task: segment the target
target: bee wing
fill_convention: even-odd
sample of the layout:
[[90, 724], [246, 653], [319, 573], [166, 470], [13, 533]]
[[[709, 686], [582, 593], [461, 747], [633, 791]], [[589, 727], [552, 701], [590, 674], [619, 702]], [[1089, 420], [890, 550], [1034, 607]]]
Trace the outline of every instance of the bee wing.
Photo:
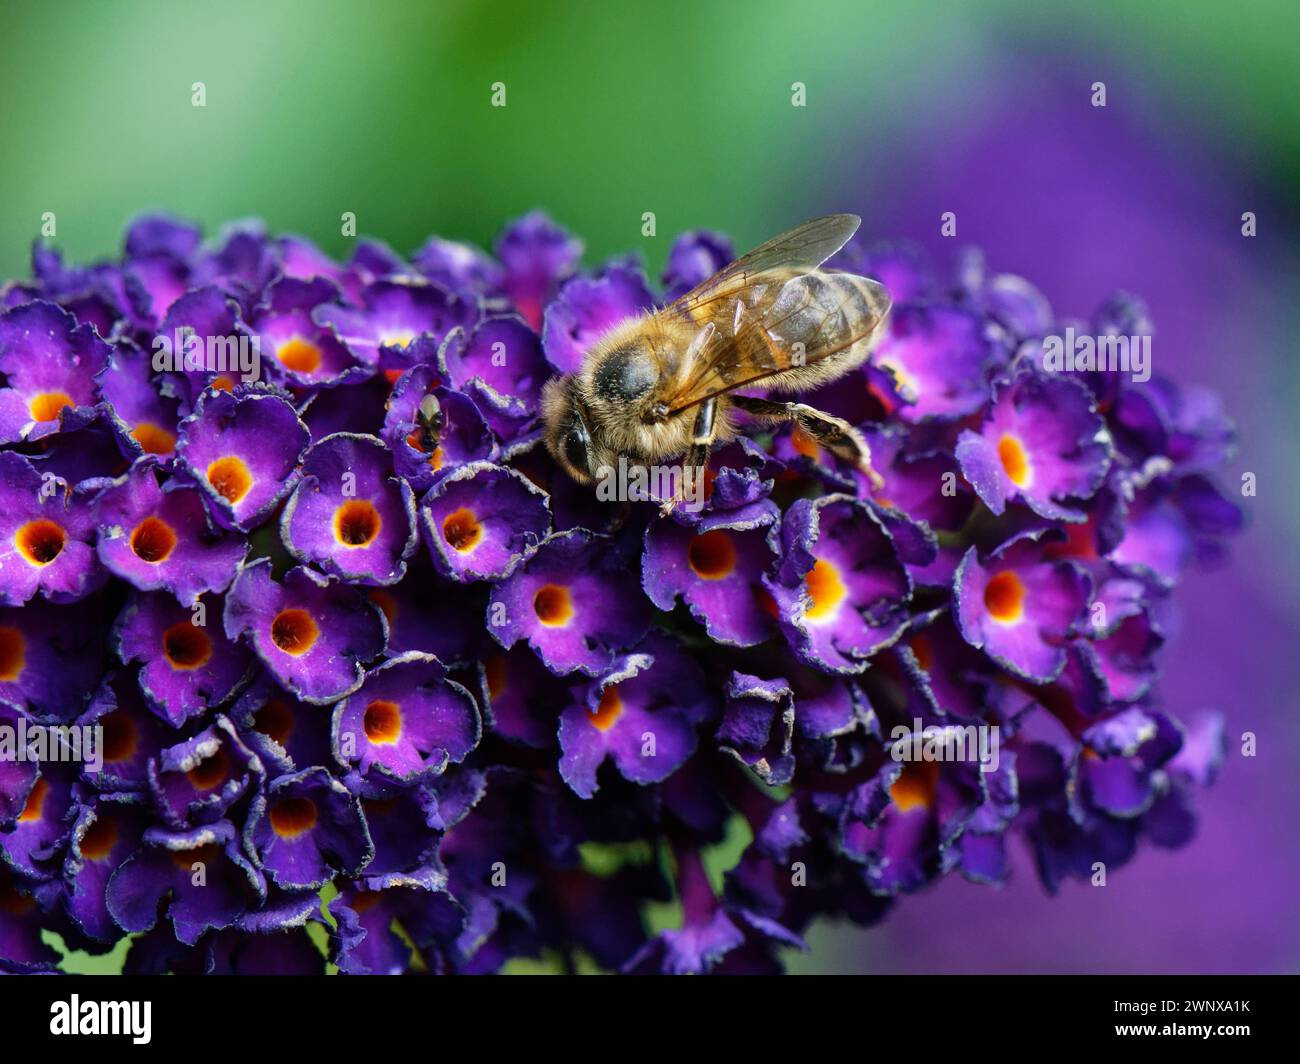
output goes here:
[[857, 215], [844, 213], [825, 216], [812, 220], [778, 235], [730, 264], [677, 300], [672, 306], [693, 317], [710, 302], [732, 296], [750, 284], [755, 275], [774, 270], [814, 270], [843, 247], [860, 226], [861, 220]]
[[745, 285], [718, 303], [685, 314], [699, 329], [683, 360], [684, 365], [666, 405], [674, 414], [722, 393], [750, 385], [786, 371], [809, 366], [849, 348], [872, 334], [883, 320], [891, 304], [886, 291], [876, 282], [849, 274], [782, 269], [750, 274]]

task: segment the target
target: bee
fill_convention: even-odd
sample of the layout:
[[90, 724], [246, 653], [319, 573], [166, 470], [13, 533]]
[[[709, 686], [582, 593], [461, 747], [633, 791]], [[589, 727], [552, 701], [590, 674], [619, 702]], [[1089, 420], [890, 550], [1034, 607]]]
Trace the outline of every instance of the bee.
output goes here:
[[437, 397], [430, 393], [422, 398], [416, 410], [415, 430], [412, 434], [420, 451], [431, 454], [438, 448], [445, 418]]
[[[579, 371], [548, 380], [542, 398], [545, 444], [555, 460], [579, 483], [592, 484], [615, 468], [621, 456], [634, 465], [659, 463], [684, 455], [683, 477], [702, 477], [711, 447], [737, 435], [736, 410], [766, 424], [792, 421], [820, 445], [863, 471], [878, 485], [865, 439], [847, 422], [803, 403], [739, 394], [737, 390], [757, 388], [780, 394], [802, 393], [840, 377], [867, 359], [891, 305], [889, 295], [878, 281], [819, 268], [847, 242], [861, 223], [857, 215], [839, 214], [821, 217], [785, 232], [727, 266], [670, 305], [612, 327], [591, 346]], [[666, 512], [681, 500], [680, 477], [678, 495], [663, 502]]]

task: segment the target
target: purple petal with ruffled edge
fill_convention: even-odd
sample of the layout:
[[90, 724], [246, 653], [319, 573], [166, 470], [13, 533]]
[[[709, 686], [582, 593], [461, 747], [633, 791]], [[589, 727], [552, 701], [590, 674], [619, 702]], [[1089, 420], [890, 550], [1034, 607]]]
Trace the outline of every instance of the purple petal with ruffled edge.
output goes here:
[[387, 585], [401, 580], [416, 543], [414, 494], [406, 481], [394, 475], [390, 453], [381, 440], [373, 436], [338, 433], [319, 441], [309, 450], [303, 462], [302, 477], [284, 509], [280, 525], [284, 545], [298, 561], [314, 563], [324, 570], [352, 583]]
[[554, 302], [547, 306], [542, 341], [546, 356], [551, 365], [561, 373], [578, 372], [587, 351], [599, 337], [624, 320], [638, 316], [655, 304], [640, 272], [616, 267], [596, 279], [574, 278], [565, 284]]
[[233, 393], [209, 391], [203, 394], [194, 413], [181, 423], [176, 457], [202, 490], [216, 521], [226, 527], [247, 532], [265, 520], [296, 484], [299, 474], [298, 466], [309, 443], [308, 431], [289, 402], [276, 393], [247, 386]]
[[955, 452], [965, 477], [993, 513], [1002, 514], [1008, 501], [1022, 500], [1035, 512], [1048, 519], [1082, 520], [1084, 516], [1076, 501], [1091, 498], [1105, 478], [1111, 451], [1109, 430], [1096, 412], [1089, 392], [1076, 381], [1025, 373], [999, 391], [978, 432], [963, 430]]
[[54, 603], [77, 601], [104, 581], [93, 546], [96, 521], [86, 492], [67, 492], [59, 485], [49, 483], [29, 460], [13, 452], [0, 452], [0, 605], [22, 605], [39, 593]]
[[78, 325], [73, 315], [50, 303], [34, 302], [0, 313], [0, 372], [6, 377], [6, 386], [0, 389], [0, 443], [35, 440], [60, 430], [60, 414], [66, 409], [92, 406], [96, 402], [95, 377], [107, 363], [111, 350], [90, 325]]
[[1065, 640], [1080, 621], [1091, 592], [1087, 575], [1071, 562], [1045, 560], [1042, 545], [1031, 538], [1016, 538], [1003, 545], [983, 560], [974, 546], [968, 550], [954, 578], [955, 615], [962, 635], [972, 646], [982, 649], [1000, 665], [1030, 682], [1045, 683], [1055, 678], [1066, 665]]
[[618, 652], [634, 645], [647, 630], [651, 612], [635, 575], [604, 538], [579, 529], [549, 536], [532, 556], [518, 564], [492, 590], [488, 608], [488, 628], [493, 637], [507, 649], [524, 638], [556, 675], [579, 671], [595, 676], [611, 666]]
[[514, 469], [483, 462], [465, 464], [439, 477], [420, 503], [421, 528], [437, 571], [457, 582], [498, 579], [522, 558], [528, 557], [552, 530], [547, 495]]
[[844, 495], [828, 495], [814, 500], [798, 499], [789, 509], [781, 526], [772, 530], [772, 547], [781, 557], [776, 573], [763, 580], [777, 607], [779, 623], [793, 649], [807, 662], [832, 672], [851, 673], [865, 669], [867, 657], [898, 639], [907, 624], [905, 609], [912, 592], [911, 579], [897, 555], [894, 542], [870, 504]]
[[[182, 607], [166, 595], [136, 593], [125, 605], [115, 625], [114, 638], [117, 654], [124, 663], [141, 662], [139, 681], [146, 698], [162, 718], [175, 727], [227, 701], [248, 678], [252, 662], [246, 647], [227, 640], [215, 623], [219, 614], [220, 602], [197, 600], [193, 608]], [[214, 625], [206, 624], [209, 611]]]
[[281, 684], [305, 701], [321, 704], [332, 702], [356, 690], [364, 677], [364, 663], [380, 655], [386, 642], [386, 626], [382, 613], [356, 590], [301, 566], [288, 572], [279, 584], [272, 579], [269, 559], [262, 558], [243, 568], [227, 595], [223, 622], [228, 639], [246, 638], [257, 655]]
[[317, 890], [335, 875], [356, 876], [373, 858], [374, 849], [358, 799], [323, 767], [314, 767], [270, 781], [265, 795], [255, 796], [244, 832], [247, 852], [255, 854], [259, 865], [274, 884], [287, 890]]
[[100, 530], [97, 555], [106, 568], [141, 591], [166, 590], [187, 606], [206, 593], [223, 591], [230, 585], [248, 551], [248, 545], [236, 537], [211, 526], [199, 491], [173, 478], [160, 487], [157, 477], [159, 467], [151, 456], [140, 459], [124, 476], [107, 484], [95, 498], [94, 511]]
[[339, 764], [356, 765], [363, 774], [376, 770], [380, 774], [400, 781], [441, 773], [449, 763], [460, 763], [477, 744], [482, 731], [474, 697], [462, 686], [447, 678], [444, 666], [433, 655], [411, 652], [388, 660], [367, 675], [361, 687], [336, 707], [333, 723], [333, 748]]

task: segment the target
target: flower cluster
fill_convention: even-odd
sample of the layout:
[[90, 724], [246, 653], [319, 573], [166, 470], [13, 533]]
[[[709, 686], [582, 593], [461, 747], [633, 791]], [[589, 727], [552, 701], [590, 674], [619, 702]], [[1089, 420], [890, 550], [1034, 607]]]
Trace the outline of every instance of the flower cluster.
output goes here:
[[[1215, 717], [1183, 723], [1159, 705], [1156, 664], [1178, 583], [1191, 562], [1215, 558], [1241, 514], [1210, 480], [1234, 438], [1212, 395], [1106, 372], [1048, 372], [1043, 341], [1066, 326], [1024, 280], [987, 274], [972, 254], [945, 280], [908, 249], [850, 246], [829, 265], [881, 279], [895, 305], [872, 362], [806, 399], [862, 428], [882, 484], [841, 463], [797, 429], [758, 427], [712, 456], [703, 508], [665, 516], [651, 503], [606, 503], [567, 479], [539, 445], [539, 399], [548, 377], [573, 370], [602, 331], [692, 287], [732, 258], [731, 244], [712, 232], [681, 235], [656, 292], [633, 259], [578, 273], [582, 245], [539, 213], [510, 225], [491, 254], [435, 237], [408, 258], [365, 240], [340, 264], [305, 240], [242, 224], [205, 243], [196, 227], [156, 216], [133, 224], [120, 260], [80, 268], [38, 244], [32, 279], [0, 290], [0, 732], [55, 736], [39, 760], [11, 741], [0, 759], [0, 971], [53, 968], [52, 930], [71, 948], [102, 953], [129, 936], [124, 969], [141, 972], [490, 972], [521, 956], [629, 972], [772, 971], [819, 915], [875, 922], [896, 899], [952, 871], [987, 884], [1005, 880], [1013, 837], [1030, 846], [1045, 887], [1126, 863], [1141, 843], [1178, 847], [1194, 832], [1191, 791], [1214, 777], [1224, 745]], [[1105, 336], [1150, 333], [1140, 302], [1117, 297], [1079, 330]], [[942, 755], [978, 735], [981, 757]]]

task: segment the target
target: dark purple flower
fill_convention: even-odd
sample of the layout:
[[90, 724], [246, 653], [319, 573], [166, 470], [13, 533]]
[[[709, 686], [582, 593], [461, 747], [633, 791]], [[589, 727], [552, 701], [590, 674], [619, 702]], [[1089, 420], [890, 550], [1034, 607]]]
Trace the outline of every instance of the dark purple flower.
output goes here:
[[638, 317], [655, 303], [640, 272], [614, 267], [595, 279], [574, 278], [564, 285], [555, 301], [548, 305], [542, 337], [547, 359], [556, 370], [562, 373], [577, 372], [581, 367], [584, 354], [600, 336], [626, 319]]
[[386, 585], [399, 581], [406, 571], [406, 561], [416, 546], [414, 494], [406, 481], [394, 475], [390, 452], [377, 437], [337, 433], [314, 444], [304, 459], [301, 478], [285, 507], [281, 519], [281, 532], [286, 548], [301, 562], [312, 563], [344, 580], [356, 583]]
[[323, 767], [314, 767], [270, 781], [265, 794], [254, 797], [245, 830], [246, 846], [273, 884], [288, 890], [318, 890], [335, 874], [355, 876], [365, 867], [375, 853], [358, 799]]
[[965, 639], [1012, 673], [1039, 684], [1050, 681], [1060, 673], [1066, 662], [1064, 643], [1081, 619], [1090, 594], [1090, 580], [1071, 562], [1045, 560], [1041, 544], [1029, 537], [1010, 540], [983, 560], [974, 546], [966, 553], [954, 579], [955, 618]]
[[34, 302], [0, 313], [0, 372], [6, 377], [6, 386], [0, 389], [0, 440], [6, 443], [38, 439], [59, 431], [62, 413], [95, 404], [95, 376], [105, 367], [111, 350], [90, 325], [78, 325], [74, 317], [54, 304]]
[[227, 820], [185, 831], [171, 831], [156, 827], [145, 830], [143, 847], [112, 872], [106, 891], [107, 907], [115, 922], [127, 932], [143, 932], [155, 927], [161, 907], [169, 919], [178, 941], [192, 946], [206, 930], [230, 927], [239, 917], [266, 897], [265, 881], [242, 854], [236, 830]]
[[322, 304], [312, 312], [312, 318], [318, 324], [331, 330], [359, 363], [371, 367], [379, 367], [384, 349], [400, 352], [421, 337], [430, 337], [436, 345], [455, 327], [471, 325], [477, 319], [477, 309], [474, 303], [437, 285], [429, 283], [379, 281], [367, 286], [362, 293], [364, 309], [356, 309], [342, 305]]
[[83, 597], [103, 581], [94, 550], [95, 518], [86, 492], [69, 492], [64, 485], [46, 480], [29, 460], [15, 452], [0, 452], [0, 605], [22, 605], [39, 593], [53, 602], [71, 602]]
[[612, 665], [618, 652], [634, 645], [647, 630], [650, 610], [635, 578], [605, 540], [579, 529], [549, 536], [532, 556], [519, 563], [493, 588], [488, 607], [488, 629], [506, 649], [523, 638], [555, 674], [578, 671], [597, 676]]
[[[220, 603], [197, 600], [192, 609], [183, 607], [167, 596], [135, 593], [120, 613], [113, 633], [117, 652], [123, 663], [140, 662], [139, 685], [157, 714], [175, 727], [225, 702], [247, 678], [252, 659], [243, 645], [230, 642], [219, 629]], [[209, 607], [212, 624], [208, 624]]]
[[476, 462], [457, 467], [438, 478], [420, 503], [421, 527], [436, 569], [443, 575], [459, 582], [498, 579], [522, 559], [530, 555], [551, 530], [546, 494], [515, 470], [485, 462]]
[[296, 484], [299, 474], [298, 467], [308, 443], [308, 432], [289, 401], [270, 391], [243, 387], [235, 393], [208, 390], [200, 398], [194, 413], [181, 423], [176, 457], [203, 491], [215, 520], [225, 527], [247, 531], [264, 521]]
[[478, 710], [473, 697], [463, 686], [447, 678], [444, 666], [432, 655], [412, 652], [389, 659], [367, 674], [361, 686], [336, 706], [333, 725], [334, 756], [344, 765], [356, 765], [363, 774], [376, 770], [382, 775], [402, 781], [442, 772], [449, 763], [460, 763], [478, 743], [481, 731]]
[[791, 506], [780, 529], [774, 531], [772, 544], [780, 559], [775, 574], [764, 581], [778, 609], [778, 621], [792, 647], [808, 663], [833, 672], [857, 672], [866, 667], [866, 658], [896, 640], [907, 625], [905, 606], [911, 596], [912, 582], [896, 553], [894, 541], [871, 505], [844, 495], [826, 495], [814, 501], [799, 499]]
[[387, 637], [383, 614], [363, 596], [334, 577], [321, 576], [302, 566], [287, 572], [282, 582], [273, 581], [269, 560], [261, 559], [242, 569], [225, 600], [224, 625], [228, 639], [246, 638], [259, 658], [282, 685], [306, 702], [331, 703], [357, 689], [364, 675], [364, 663], [381, 654]]
[[583, 244], [557, 226], [544, 212], [535, 211], [510, 224], [496, 243], [495, 251], [505, 271], [501, 284], [515, 308], [535, 330], [541, 330], [544, 307], [553, 295], [559, 283], [572, 273], [582, 255]]
[[248, 552], [247, 543], [212, 526], [198, 490], [174, 478], [159, 486], [157, 462], [149, 457], [138, 460], [124, 476], [105, 485], [95, 498], [94, 513], [100, 528], [97, 555], [106, 568], [141, 591], [166, 590], [187, 606], [204, 593], [225, 591]]

